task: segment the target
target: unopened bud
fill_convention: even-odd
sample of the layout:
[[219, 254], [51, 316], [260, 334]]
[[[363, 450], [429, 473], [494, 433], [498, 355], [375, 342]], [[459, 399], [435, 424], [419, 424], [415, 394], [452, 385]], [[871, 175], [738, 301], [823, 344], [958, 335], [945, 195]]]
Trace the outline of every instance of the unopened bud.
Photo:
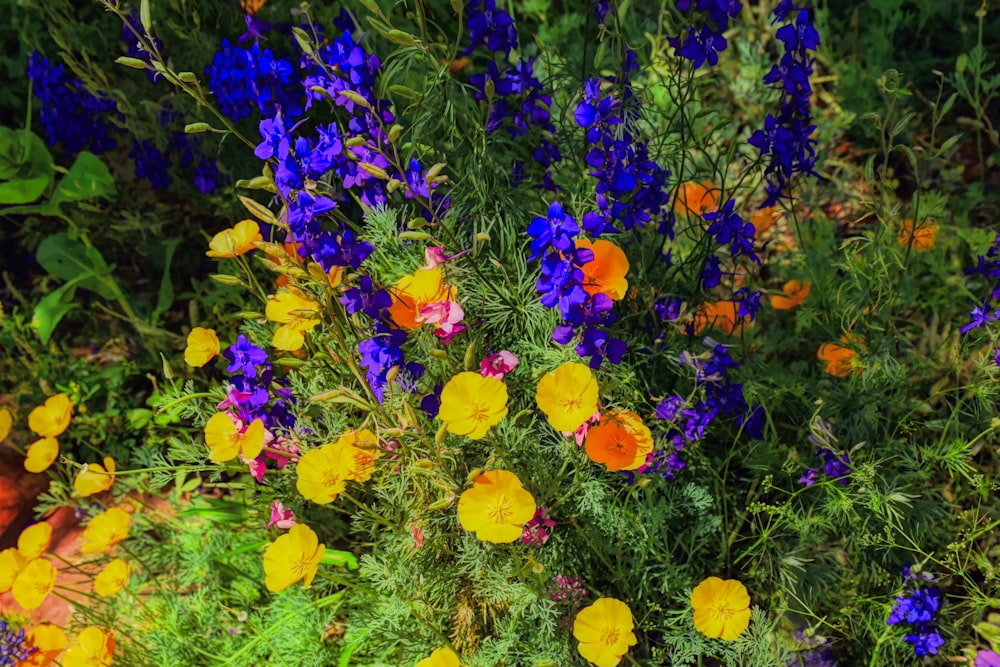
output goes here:
[[115, 60], [116, 63], [128, 67], [136, 69], [144, 70], [149, 68], [149, 63], [140, 59], [122, 56]]
[[227, 274], [213, 274], [209, 276], [214, 281], [227, 286], [242, 286], [244, 283], [239, 277]]

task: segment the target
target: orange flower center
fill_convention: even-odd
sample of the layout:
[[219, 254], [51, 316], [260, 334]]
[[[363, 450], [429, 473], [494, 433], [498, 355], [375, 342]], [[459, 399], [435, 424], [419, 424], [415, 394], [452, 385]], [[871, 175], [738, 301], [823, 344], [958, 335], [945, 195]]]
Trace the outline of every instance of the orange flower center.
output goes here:
[[490, 410], [490, 405], [481, 402], [477, 402], [472, 405], [470, 418], [477, 422], [484, 422], [489, 420]]
[[620, 634], [618, 628], [611, 626], [606, 628], [602, 631], [601, 640], [605, 645], [610, 646], [618, 642]]
[[292, 571], [297, 578], [301, 578], [305, 576], [310, 567], [310, 563], [304, 554], [300, 559], [292, 564]]
[[340, 481], [340, 471], [333, 469], [327, 469], [324, 474], [323, 478], [323, 485], [330, 487], [336, 486]]

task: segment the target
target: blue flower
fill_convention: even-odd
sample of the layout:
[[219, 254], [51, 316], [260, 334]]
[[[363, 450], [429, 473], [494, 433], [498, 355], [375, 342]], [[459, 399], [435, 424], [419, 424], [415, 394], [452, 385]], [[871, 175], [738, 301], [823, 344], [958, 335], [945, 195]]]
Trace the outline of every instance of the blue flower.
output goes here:
[[38, 649], [27, 640], [24, 628], [16, 630], [10, 629], [5, 621], [0, 620], [0, 667], [14, 667], [29, 659]]
[[467, 24], [470, 34], [470, 45], [463, 53], [468, 54], [478, 46], [485, 45], [490, 52], [499, 52], [502, 48], [508, 57], [511, 50], [518, 48], [518, 35], [513, 19], [506, 11], [496, 9], [496, 0], [474, 0], [470, 3]]

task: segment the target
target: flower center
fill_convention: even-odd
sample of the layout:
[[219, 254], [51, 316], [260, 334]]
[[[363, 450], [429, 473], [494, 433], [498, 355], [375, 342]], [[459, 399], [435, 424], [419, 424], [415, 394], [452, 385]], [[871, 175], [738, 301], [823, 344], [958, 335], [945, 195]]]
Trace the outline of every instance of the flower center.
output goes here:
[[618, 628], [611, 626], [613, 627], [607, 627], [602, 631], [601, 640], [605, 645], [610, 646], [618, 642], [619, 638], [619, 632]]
[[489, 420], [490, 407], [483, 403], [477, 402], [472, 405], [471, 415], [471, 419], [477, 422], [483, 422]]
[[340, 481], [340, 471], [330, 468], [325, 471], [322, 480], [324, 486], [331, 487], [338, 485]]
[[501, 495], [496, 498], [492, 507], [488, 512], [488, 516], [492, 519], [494, 523], [501, 524], [507, 524], [512, 513], [512, 502], [505, 495]]

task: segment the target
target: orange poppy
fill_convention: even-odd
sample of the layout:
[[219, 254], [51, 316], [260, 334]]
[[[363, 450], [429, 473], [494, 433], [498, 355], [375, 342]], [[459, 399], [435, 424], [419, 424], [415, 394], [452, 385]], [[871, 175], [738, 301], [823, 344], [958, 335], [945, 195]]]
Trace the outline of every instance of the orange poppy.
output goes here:
[[706, 328], [711, 327], [722, 333], [730, 334], [736, 331], [743, 323], [744, 318], [738, 317], [738, 303], [734, 301], [721, 301], [714, 303], [709, 302], [702, 304], [694, 313], [693, 328], [695, 335], [701, 334]]
[[751, 216], [750, 221], [753, 225], [755, 229], [755, 236], [759, 236], [771, 228], [771, 227], [782, 215], [781, 211], [777, 210], [772, 206], [757, 209]]
[[613, 300], [621, 300], [628, 289], [628, 283], [626, 276], [629, 270], [629, 262], [622, 249], [610, 241], [600, 240], [592, 242], [586, 239], [576, 240], [576, 247], [588, 249], [594, 253], [594, 259], [580, 267], [585, 277], [583, 288], [588, 294], [593, 295], [603, 293]]
[[630, 411], [615, 411], [606, 414], [598, 425], [589, 429], [585, 442], [585, 452], [592, 461], [605, 464], [610, 471], [627, 470], [635, 470], [646, 462], [646, 455], [652, 450], [653, 440], [650, 432], [638, 415]]
[[900, 225], [897, 235], [897, 240], [901, 246], [906, 247], [911, 243], [912, 236], [912, 249], [917, 252], [927, 252], [933, 249], [935, 244], [938, 228], [938, 224], [933, 220], [926, 220], [914, 229], [914, 224], [912, 219], [905, 219]]
[[680, 185], [674, 203], [674, 211], [689, 215], [701, 215], [706, 212], [715, 211], [718, 207], [718, 196], [720, 191], [718, 187], [710, 181], [695, 182], [689, 181]]
[[809, 296], [811, 289], [811, 282], [807, 280], [803, 282], [794, 279], [785, 283], [783, 287], [784, 295], [771, 295], [770, 300], [771, 306], [776, 309], [781, 310], [791, 309], [801, 304]]
[[[825, 371], [836, 377], [844, 378], [853, 370], [860, 375], [863, 369], [857, 359], [857, 352], [852, 348], [834, 343], [825, 343], [818, 348], [817, 357], [826, 363]], [[857, 346], [863, 348], [863, 343], [858, 337], [851, 334], [845, 334], [840, 337], [841, 343], [852, 343]]]

